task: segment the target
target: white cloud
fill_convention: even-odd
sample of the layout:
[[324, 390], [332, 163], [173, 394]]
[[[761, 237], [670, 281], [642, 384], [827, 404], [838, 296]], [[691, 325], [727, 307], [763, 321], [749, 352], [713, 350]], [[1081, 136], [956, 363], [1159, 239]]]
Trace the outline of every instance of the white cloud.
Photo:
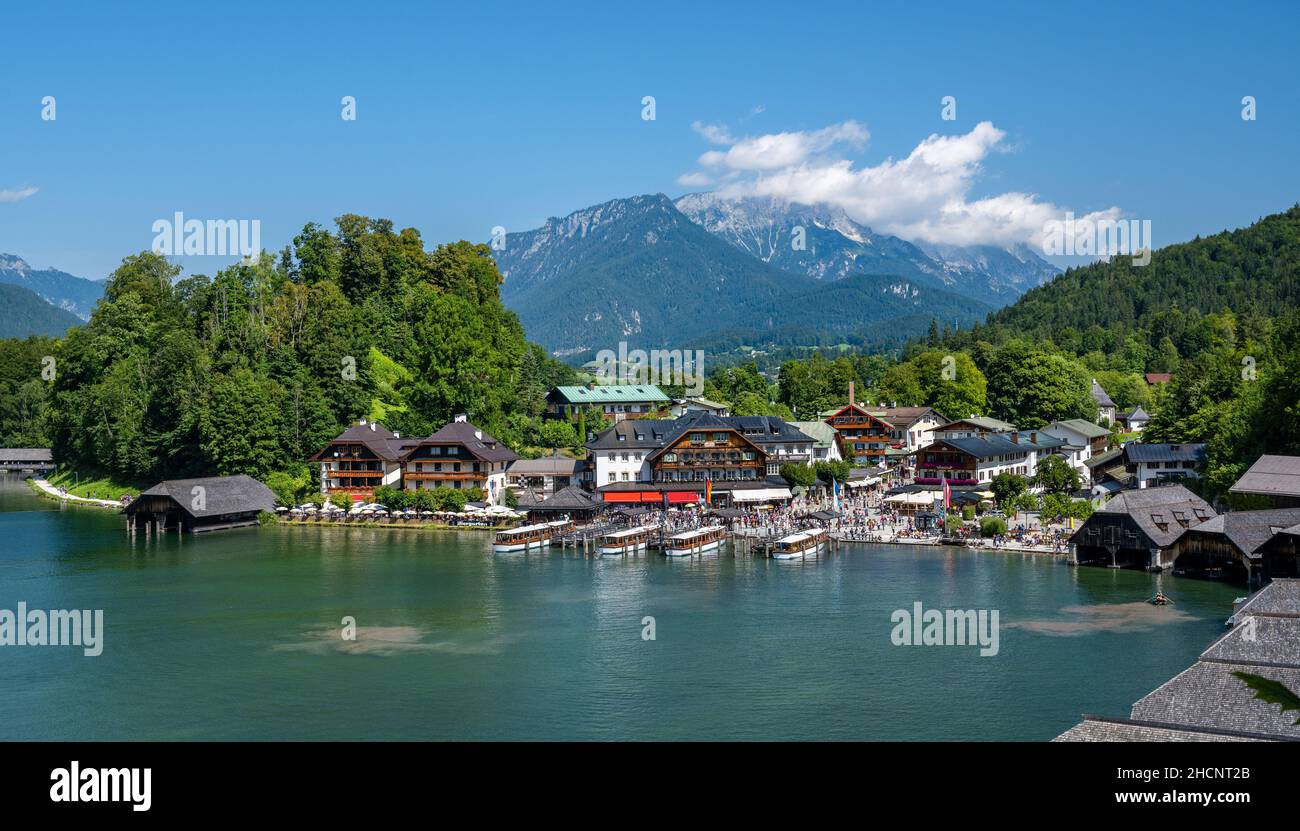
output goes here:
[[717, 125], [711, 125], [696, 121], [691, 124], [693, 130], [699, 134], [712, 144], [717, 144], [721, 145], [734, 143], [735, 140], [725, 126]]
[[[864, 146], [870, 136], [868, 131], [857, 122], [848, 121], [815, 131], [801, 131], [770, 134], [724, 142], [731, 145], [727, 151], [710, 151], [702, 154], [698, 161], [703, 167], [723, 167], [739, 171], [775, 171], [806, 162], [815, 156], [839, 145], [854, 147]], [[725, 135], [724, 129], [719, 135]]]
[[39, 191], [39, 188], [33, 187], [22, 187], [13, 189], [0, 189], [0, 204], [17, 202], [34, 195]]
[[707, 187], [713, 185], [716, 181], [713, 177], [701, 172], [691, 172], [677, 177], [676, 183], [684, 187], [696, 188], [699, 187]]
[[[951, 136], [929, 135], [903, 159], [888, 158], [874, 166], [861, 167], [831, 150], [863, 146], [870, 136], [865, 126], [849, 121], [818, 130], [769, 134], [729, 141], [727, 149], [707, 151], [698, 160], [706, 170], [731, 172], [732, 176], [717, 191], [727, 197], [762, 196], [806, 204], [827, 204], [840, 207], [858, 222], [905, 239], [957, 244], [1041, 244], [1045, 222], [1064, 217], [1066, 209], [1040, 199], [1036, 194], [1010, 192], [972, 200], [969, 194], [989, 153], [1006, 151], [1005, 132], [984, 121], [967, 133]], [[1077, 217], [1091, 220], [1119, 218], [1120, 210], [1114, 207]]]

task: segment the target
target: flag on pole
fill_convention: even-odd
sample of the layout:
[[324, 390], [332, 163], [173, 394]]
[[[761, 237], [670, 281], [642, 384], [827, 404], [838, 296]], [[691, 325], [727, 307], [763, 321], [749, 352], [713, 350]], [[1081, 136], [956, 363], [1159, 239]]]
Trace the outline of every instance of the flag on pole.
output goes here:
[[705, 489], [705, 505], [711, 505], [712, 487], [711, 478], [706, 478]]
[[833, 499], [834, 509], [838, 512], [841, 506], [840, 499], [840, 482], [837, 480], [833, 480]]
[[951, 508], [951, 489], [946, 477], [942, 480], [943, 494], [943, 507], [947, 509]]

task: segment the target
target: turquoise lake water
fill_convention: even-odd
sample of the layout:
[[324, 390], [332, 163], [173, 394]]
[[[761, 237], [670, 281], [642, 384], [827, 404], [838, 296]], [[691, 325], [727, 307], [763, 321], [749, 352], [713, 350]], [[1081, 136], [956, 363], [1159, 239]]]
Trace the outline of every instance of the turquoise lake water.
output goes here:
[[[862, 544], [796, 564], [725, 553], [675, 562], [653, 552], [629, 558], [589, 557], [571, 552], [493, 555], [487, 534], [300, 527], [244, 529], [197, 537], [128, 540], [121, 517], [38, 498], [19, 479], [0, 478], [0, 608], [104, 609], [104, 654], [87, 658], [79, 648], [0, 646], [0, 739], [744, 739], [1047, 740], [1079, 721], [1080, 714], [1127, 715], [1132, 702], [1189, 665], [1221, 630], [1240, 587], [1125, 571], [1069, 567], [1043, 556]], [[925, 608], [998, 609], [1001, 623], [999, 655], [981, 658], [976, 647], [894, 647], [890, 614], [920, 601]], [[1160, 609], [1144, 603], [1158, 583], [1178, 604]], [[357, 620], [357, 640], [340, 637], [344, 615]], [[655, 618], [655, 640], [642, 640], [645, 616]]]

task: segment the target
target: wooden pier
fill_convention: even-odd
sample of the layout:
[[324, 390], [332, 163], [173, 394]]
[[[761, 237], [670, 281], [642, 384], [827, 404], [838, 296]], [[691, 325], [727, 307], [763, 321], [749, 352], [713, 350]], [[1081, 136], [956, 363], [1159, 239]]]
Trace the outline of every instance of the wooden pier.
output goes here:
[[[727, 531], [726, 538], [731, 542], [731, 554], [768, 557], [775, 548], [777, 541], [794, 532], [788, 531], [778, 531], [764, 533], [749, 529], [733, 529]], [[558, 545], [565, 550], [572, 549], [588, 555], [596, 555], [599, 538], [612, 532], [637, 527], [612, 523], [600, 523], [580, 527], [571, 532], [553, 538], [552, 545]], [[666, 537], [677, 532], [661, 527], [650, 542], [649, 548], [663, 551]], [[842, 547], [844, 540], [834, 534], [829, 534], [826, 543], [826, 552], [837, 553]]]

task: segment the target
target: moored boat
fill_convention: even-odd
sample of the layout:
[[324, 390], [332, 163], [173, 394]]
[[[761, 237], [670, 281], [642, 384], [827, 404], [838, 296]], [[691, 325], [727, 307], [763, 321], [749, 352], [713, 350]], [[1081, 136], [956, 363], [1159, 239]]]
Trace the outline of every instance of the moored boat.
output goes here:
[[810, 528], [784, 537], [777, 541], [770, 554], [772, 558], [780, 560], [796, 559], [820, 553], [828, 543], [828, 534], [826, 530], [819, 528]]
[[549, 546], [553, 530], [549, 524], [536, 524], [507, 529], [496, 532], [493, 547], [493, 551], [497, 553], [506, 553], [538, 549]]
[[715, 551], [720, 547], [727, 534], [726, 529], [721, 526], [709, 526], [676, 534], [668, 537], [664, 542], [664, 553], [671, 557], [683, 557]]
[[658, 532], [657, 526], [643, 526], [623, 530], [603, 535], [597, 540], [597, 551], [603, 555], [617, 555], [634, 553], [646, 550], [651, 540]]

